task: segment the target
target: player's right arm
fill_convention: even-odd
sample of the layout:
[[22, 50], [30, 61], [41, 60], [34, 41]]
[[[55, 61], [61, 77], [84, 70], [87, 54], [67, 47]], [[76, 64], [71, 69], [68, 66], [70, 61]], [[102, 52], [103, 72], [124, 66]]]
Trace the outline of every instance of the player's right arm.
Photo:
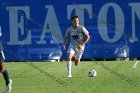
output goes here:
[[66, 51], [66, 47], [65, 47], [67, 43], [68, 39], [70, 35], [70, 33], [68, 29], [64, 38], [64, 42], [62, 47], [64, 51], [65, 49]]

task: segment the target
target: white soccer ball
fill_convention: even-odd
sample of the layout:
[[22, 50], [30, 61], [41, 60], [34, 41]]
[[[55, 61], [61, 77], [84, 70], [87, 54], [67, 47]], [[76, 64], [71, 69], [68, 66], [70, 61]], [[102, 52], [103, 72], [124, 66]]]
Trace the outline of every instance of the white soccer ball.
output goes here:
[[94, 77], [97, 76], [97, 72], [94, 70], [90, 70], [88, 73], [89, 78], [90, 77]]

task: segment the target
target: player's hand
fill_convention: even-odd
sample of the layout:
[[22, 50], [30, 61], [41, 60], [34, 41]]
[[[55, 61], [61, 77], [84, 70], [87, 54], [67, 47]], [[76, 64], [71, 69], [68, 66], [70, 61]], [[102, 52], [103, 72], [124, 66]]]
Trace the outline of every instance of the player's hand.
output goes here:
[[65, 50], [66, 50], [66, 48], [63, 44], [62, 46], [62, 49]]
[[81, 45], [80, 43], [79, 48], [82, 49], [84, 45], [82, 43]]

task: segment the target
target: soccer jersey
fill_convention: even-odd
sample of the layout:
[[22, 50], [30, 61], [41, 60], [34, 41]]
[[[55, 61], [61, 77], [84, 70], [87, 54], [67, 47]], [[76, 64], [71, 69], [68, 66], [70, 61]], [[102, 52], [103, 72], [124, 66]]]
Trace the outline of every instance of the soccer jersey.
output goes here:
[[70, 44], [70, 46], [77, 47], [78, 47], [79, 44], [82, 44], [85, 38], [85, 34], [86, 34], [90, 33], [86, 30], [86, 28], [80, 25], [76, 28], [73, 28], [72, 26], [68, 28], [67, 32], [68, 31], [69, 32], [71, 41]]

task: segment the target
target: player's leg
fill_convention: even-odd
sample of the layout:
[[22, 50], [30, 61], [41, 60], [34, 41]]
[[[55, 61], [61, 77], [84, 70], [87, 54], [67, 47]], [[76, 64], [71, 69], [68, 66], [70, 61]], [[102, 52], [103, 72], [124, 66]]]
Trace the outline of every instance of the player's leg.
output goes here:
[[67, 67], [68, 73], [68, 77], [72, 77], [71, 72], [72, 62], [72, 58], [74, 54], [74, 51], [72, 47], [69, 47], [67, 54]]
[[83, 54], [83, 50], [79, 49], [76, 49], [75, 56], [75, 65], [77, 66], [80, 62], [80, 60]]
[[6, 84], [6, 92], [9, 93], [11, 90], [12, 81], [9, 77], [9, 75], [7, 69], [6, 70], [3, 62], [4, 62], [4, 58], [5, 58], [2, 50], [0, 53], [0, 71], [2, 74], [5, 80]]
[[76, 59], [75, 60], [75, 65], [77, 66], [80, 62], [80, 60]]
[[72, 53], [68, 53], [67, 58], [67, 67], [68, 73], [68, 77], [72, 77], [71, 73], [72, 61], [73, 54]]

